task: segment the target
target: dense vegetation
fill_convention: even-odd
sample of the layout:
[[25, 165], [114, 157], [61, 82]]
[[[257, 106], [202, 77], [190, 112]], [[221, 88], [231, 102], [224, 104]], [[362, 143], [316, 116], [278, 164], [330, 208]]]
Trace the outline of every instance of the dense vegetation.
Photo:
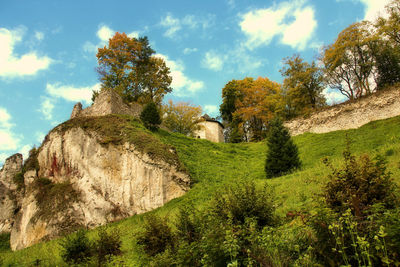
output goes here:
[[[124, 116], [109, 116], [97, 121], [89, 119], [78, 122], [86, 129], [97, 129], [105, 139], [107, 134], [121, 136], [119, 131], [126, 128], [129, 134], [122, 136], [135, 139], [134, 134], [143, 135], [176, 148], [179, 158], [187, 168], [195, 182], [192, 189], [185, 195], [150, 213], [155, 217], [152, 227], [148, 227], [149, 215], [139, 215], [108, 225], [110, 229], [118, 229], [121, 239], [121, 254], [111, 256], [107, 261], [110, 266], [144, 266], [155, 265], [172, 259], [195, 264], [209, 263], [218, 255], [223, 255], [220, 263], [246, 264], [250, 261], [275, 265], [297, 264], [302, 266], [313, 263], [325, 265], [343, 263], [371, 262], [375, 265], [396, 259], [395, 249], [399, 247], [399, 209], [395, 202], [390, 200], [393, 192], [388, 192], [388, 197], [383, 200], [368, 202], [368, 216], [358, 216], [351, 210], [333, 208], [331, 199], [336, 196], [328, 193], [330, 177], [337, 173], [347, 178], [345, 168], [349, 160], [357, 163], [348, 173], [358, 173], [366, 167], [372, 181], [391, 181], [400, 185], [400, 117], [370, 123], [356, 130], [338, 131], [325, 134], [305, 134], [292, 138], [298, 147], [303, 168], [290, 174], [272, 179], [265, 179], [264, 165], [267, 151], [265, 142], [233, 144], [216, 144], [208, 141], [188, 138], [180, 134], [171, 133], [161, 130], [153, 133], [147, 130], [136, 121]], [[62, 257], [61, 239], [35, 245], [22, 251], [11, 252], [5, 244], [0, 254], [4, 265], [25, 266], [34, 264], [67, 266]], [[159, 228], [166, 245], [159, 250], [148, 250], [142, 234]], [[352, 140], [350, 156], [346, 159], [342, 155], [346, 148], [346, 134]], [[95, 242], [102, 227], [87, 232], [88, 239]], [[64, 129], [77, 125], [78, 121], [71, 121], [63, 125]], [[324, 165], [327, 156], [335, 171]], [[387, 162], [374, 158], [379, 154], [384, 156]], [[352, 243], [340, 243], [343, 239], [351, 241], [353, 237], [356, 241]], [[185, 258], [188, 252], [196, 252], [193, 257]], [[367, 152], [371, 160], [365, 160], [366, 156], [358, 157]], [[1, 244], [8, 242], [5, 235]], [[244, 196], [239, 202], [235, 196]], [[150, 251], [154, 256], [149, 256], [145, 251]], [[321, 222], [328, 222], [321, 228]], [[256, 258], [256, 253], [264, 258]]]

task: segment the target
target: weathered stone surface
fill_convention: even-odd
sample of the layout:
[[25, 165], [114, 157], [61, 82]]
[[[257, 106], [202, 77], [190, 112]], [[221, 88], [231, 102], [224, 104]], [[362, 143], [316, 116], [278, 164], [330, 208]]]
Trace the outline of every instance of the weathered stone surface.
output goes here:
[[19, 195], [17, 191], [17, 186], [14, 181], [15, 174], [22, 172], [22, 167], [23, 159], [21, 154], [16, 154], [6, 159], [2, 169], [0, 171], [0, 232], [10, 232], [13, 222], [13, 218], [14, 212], [18, 206], [18, 199]]
[[[38, 158], [40, 168], [37, 178], [35, 172], [27, 172], [25, 176], [26, 194], [22, 202], [22, 207], [17, 215], [11, 234], [11, 246], [13, 250], [23, 248], [44, 240], [50, 239], [80, 227], [94, 227], [100, 225], [136, 214], [145, 212], [161, 206], [172, 199], [181, 196], [189, 189], [190, 177], [185, 173], [178, 171], [175, 167], [161, 161], [155, 161], [145, 154], [140, 153], [132, 144], [128, 143], [121, 145], [102, 145], [98, 142], [95, 131], [89, 134], [77, 127], [64, 132], [52, 131], [39, 149]], [[38, 177], [47, 177], [55, 184], [70, 184], [79, 194], [79, 198], [67, 198], [60, 196], [63, 201], [69, 202], [62, 205], [55, 199], [50, 218], [41, 208], [35, 197], [38, 191], [35, 187], [35, 181]]]
[[400, 89], [395, 89], [374, 94], [356, 101], [340, 104], [315, 113], [308, 118], [298, 118], [285, 123], [285, 125], [289, 130], [292, 135], [298, 135], [306, 132], [317, 133], [324, 133], [339, 130], [353, 129], [359, 127], [372, 121], [389, 118], [400, 115]]
[[129, 105], [123, 102], [122, 98], [118, 94], [112, 90], [102, 90], [96, 98], [92, 105], [82, 110], [82, 105], [79, 103], [75, 104], [70, 118], [80, 117], [101, 116], [112, 114], [117, 114], [130, 115], [138, 118], [142, 110], [142, 106], [137, 103], [133, 103]]

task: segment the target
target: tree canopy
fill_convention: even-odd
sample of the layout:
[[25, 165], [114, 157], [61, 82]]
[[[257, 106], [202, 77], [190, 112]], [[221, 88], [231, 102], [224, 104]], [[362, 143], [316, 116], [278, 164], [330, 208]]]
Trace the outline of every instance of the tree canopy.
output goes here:
[[323, 81], [323, 73], [321, 69], [316, 66], [315, 62], [309, 63], [304, 61], [299, 55], [295, 55], [284, 59], [284, 66], [280, 71], [285, 78], [283, 82], [283, 88], [286, 101], [286, 118], [291, 118], [300, 115], [307, 115], [318, 108], [324, 106], [326, 101], [322, 93], [324, 88]]
[[189, 103], [185, 102], [179, 102], [175, 104], [170, 99], [168, 104], [163, 106], [163, 110], [164, 114], [163, 120], [164, 124], [169, 130], [187, 135], [193, 136], [194, 132], [200, 129], [199, 123], [203, 120], [201, 118], [202, 110], [200, 106], [195, 106]]
[[162, 100], [164, 95], [172, 91], [170, 85], [172, 81], [169, 68], [166, 65], [163, 59], [154, 56], [155, 51], [150, 46], [147, 37], [132, 38], [123, 33], [117, 33], [109, 40], [108, 46], [98, 49], [97, 57], [99, 65], [97, 69], [102, 85], [102, 89], [112, 89], [119, 93], [126, 102], [137, 101], [144, 103], [155, 102], [159, 104]]

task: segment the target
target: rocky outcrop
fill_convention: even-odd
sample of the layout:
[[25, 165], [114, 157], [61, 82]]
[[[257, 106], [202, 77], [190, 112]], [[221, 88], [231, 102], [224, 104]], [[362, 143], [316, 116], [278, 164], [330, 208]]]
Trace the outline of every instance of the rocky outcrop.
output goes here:
[[[104, 136], [99, 136], [98, 132], [77, 127], [71, 127], [64, 130], [53, 130], [47, 137], [35, 155], [40, 169], [26, 171], [23, 177], [24, 193], [16, 202], [12, 199], [4, 199], [0, 207], [3, 228], [11, 230], [10, 246], [14, 250], [21, 249], [42, 241], [48, 240], [68, 233], [81, 227], [90, 228], [160, 207], [170, 200], [183, 195], [189, 189], [190, 178], [186, 172], [180, 170], [179, 166], [172, 164], [173, 161], [155, 159], [143, 152], [130, 142], [112, 143], [103, 143]], [[22, 156], [18, 154], [12, 159], [7, 160], [1, 172], [0, 190], [16, 190], [15, 184], [11, 182], [14, 175], [22, 171]], [[178, 156], [172, 148], [167, 154]]]
[[13, 219], [14, 213], [16, 213], [18, 209], [18, 199], [20, 194], [18, 191], [18, 183], [16, 180], [17, 175], [22, 173], [22, 169], [23, 159], [21, 154], [16, 154], [6, 159], [2, 169], [0, 171], [0, 232], [10, 232], [13, 223]]
[[331, 107], [313, 114], [308, 118], [297, 118], [291, 121], [285, 123], [285, 125], [289, 130], [292, 135], [298, 135], [306, 132], [317, 133], [324, 133], [339, 130], [353, 129], [359, 127], [372, 121], [389, 118], [400, 115], [400, 90], [396, 88], [392, 90], [384, 91], [363, 98], [356, 101], [348, 102]]
[[137, 103], [125, 104], [122, 99], [115, 91], [111, 90], [103, 89], [99, 94], [92, 105], [82, 110], [82, 104], [79, 102], [75, 105], [71, 114], [71, 119], [79, 117], [102, 116], [110, 114], [120, 114], [129, 115], [135, 117], [139, 117], [142, 110], [142, 106]]

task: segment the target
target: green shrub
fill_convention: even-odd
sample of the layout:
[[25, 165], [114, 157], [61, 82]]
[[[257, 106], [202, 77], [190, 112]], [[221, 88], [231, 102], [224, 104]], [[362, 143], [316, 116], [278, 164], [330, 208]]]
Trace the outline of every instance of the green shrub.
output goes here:
[[139, 235], [137, 239], [137, 244], [142, 245], [146, 254], [150, 256], [154, 256], [165, 251], [168, 248], [174, 247], [174, 237], [171, 229], [167, 223], [167, 219], [163, 219], [155, 215], [150, 214], [146, 216], [144, 226], [144, 232]]
[[145, 127], [152, 131], [154, 131], [158, 129], [160, 124], [161, 124], [161, 119], [159, 111], [156, 104], [154, 102], [150, 102], [144, 106], [143, 110], [140, 115], [140, 119], [141, 119]]
[[10, 233], [7, 233], [4, 232], [0, 233], [0, 252], [10, 250]]
[[350, 151], [350, 142], [347, 142], [346, 148], [343, 153], [344, 161], [344, 165], [341, 169], [335, 168], [326, 158], [324, 161], [327, 166], [331, 168], [332, 172], [328, 177], [329, 181], [325, 188], [325, 203], [336, 212], [341, 213], [350, 208], [355, 215], [361, 217], [366, 215], [365, 212], [373, 205], [379, 203], [384, 203], [387, 208], [394, 207], [396, 200], [394, 193], [395, 184], [390, 177], [390, 173], [386, 167], [386, 162], [383, 157], [378, 156], [373, 160], [366, 154], [361, 156], [358, 160]]
[[271, 226], [276, 223], [275, 208], [272, 196], [272, 190], [266, 185], [261, 189], [257, 188], [253, 182], [238, 182], [238, 183], [225, 189], [225, 191], [221, 193], [217, 193], [212, 200], [211, 205], [211, 212], [214, 217], [218, 218], [222, 221], [232, 220], [233, 224], [244, 224], [247, 218], [255, 219], [259, 227], [263, 227], [267, 225]]
[[98, 238], [95, 243], [94, 246], [94, 253], [96, 254], [99, 266], [108, 261], [111, 257], [112, 256], [121, 254], [121, 246], [120, 233], [118, 230], [118, 228], [114, 228], [112, 231], [108, 232], [105, 228], [101, 228], [98, 233]]
[[301, 163], [299, 158], [297, 146], [294, 144], [292, 140], [288, 130], [284, 127], [281, 121], [277, 118], [270, 123], [269, 135], [268, 133], [267, 144], [268, 148], [265, 166], [266, 177], [269, 178], [280, 176], [293, 170], [300, 167]]
[[61, 256], [63, 260], [67, 263], [72, 264], [77, 264], [87, 262], [92, 257], [93, 253], [92, 249], [92, 245], [86, 235], [86, 231], [82, 229], [68, 236], [64, 239], [60, 241], [61, 251]]

